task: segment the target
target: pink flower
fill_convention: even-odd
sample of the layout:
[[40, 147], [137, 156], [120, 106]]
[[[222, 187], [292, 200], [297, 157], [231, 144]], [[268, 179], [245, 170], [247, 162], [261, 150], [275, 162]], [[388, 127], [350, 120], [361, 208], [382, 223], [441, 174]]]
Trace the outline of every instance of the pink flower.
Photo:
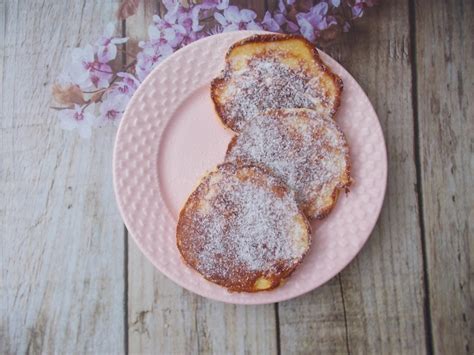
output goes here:
[[213, 9], [215, 8], [219, 10], [223, 10], [227, 8], [229, 5], [229, 0], [204, 0], [201, 5], [202, 9], [206, 10]]
[[107, 88], [111, 79], [113, 75], [113, 72], [110, 66], [106, 64], [96, 62], [90, 72], [90, 80], [95, 88]]
[[122, 78], [122, 80], [114, 85], [114, 89], [118, 91], [121, 94], [127, 95], [131, 97], [132, 95], [138, 87], [140, 83], [135, 76], [134, 76], [129, 73], [124, 72], [120, 72], [116, 75], [121, 78]]
[[196, 6], [192, 8], [190, 17], [192, 22], [192, 24], [191, 28], [193, 32], [197, 32], [202, 30], [205, 27], [202, 25], [200, 25], [199, 20], [199, 14], [201, 10], [201, 6], [197, 5]]
[[312, 42], [314, 42], [316, 38], [315, 35], [314, 29], [312, 25], [307, 18], [305, 18], [303, 14], [298, 14], [296, 18], [299, 26], [300, 26], [300, 31], [303, 36], [308, 40]]
[[83, 48], [75, 48], [72, 53], [72, 61], [68, 69], [68, 74], [70, 79], [72, 83], [79, 85], [83, 89], [87, 89], [91, 87], [92, 83], [90, 79], [90, 72], [94, 65], [95, 61], [95, 56], [94, 49], [91, 45], [87, 45]]
[[68, 130], [73, 130], [77, 129], [81, 137], [85, 138], [89, 138], [91, 135], [91, 128], [94, 124], [95, 116], [90, 113], [85, 111], [84, 108], [76, 104], [73, 109], [66, 109], [59, 111], [59, 116], [61, 128]]
[[278, 32], [281, 31], [281, 28], [279, 23], [273, 18], [271, 13], [268, 11], [267, 11], [262, 21], [262, 25], [264, 29], [270, 31], [274, 32]]
[[177, 25], [181, 26], [188, 32], [192, 31], [197, 32], [201, 30], [205, 26], [199, 25], [199, 13], [201, 9], [201, 5], [194, 5], [188, 8], [184, 8], [179, 1], [165, 0], [163, 2], [168, 11], [164, 17], [164, 19], [168, 24], [173, 25], [177, 24]]
[[147, 76], [154, 66], [177, 49], [194, 41], [202, 37], [206, 34], [202, 32], [203, 27], [199, 22], [199, 15], [202, 8], [201, 5], [194, 5], [189, 8], [185, 8], [177, 1], [168, 0], [163, 2], [168, 11], [163, 18], [157, 15], [153, 16], [153, 23], [148, 30], [149, 40], [138, 44], [143, 49], [137, 56], [136, 75], [141, 82]]
[[116, 75], [122, 79], [118, 82], [114, 83], [114, 84], [108, 92], [106, 99], [109, 99], [109, 96], [113, 96], [122, 95], [131, 98], [134, 93], [140, 84], [139, 80], [136, 77], [129, 73], [124, 72], [120, 72]]
[[143, 81], [155, 65], [169, 55], [173, 53], [176, 47], [181, 43], [186, 32], [182, 26], [170, 23], [155, 15], [153, 18], [154, 24], [148, 27], [149, 40], [139, 42], [139, 46], [143, 50], [137, 54], [137, 63], [135, 67], [136, 73], [138, 80]]
[[178, 16], [178, 12], [181, 6], [181, 4], [176, 0], [163, 0], [162, 2], [166, 8], [167, 12], [164, 17], [165, 21], [169, 23], [176, 23], [177, 18]]
[[186, 33], [186, 29], [181, 25], [173, 22], [169, 22], [163, 19], [157, 15], [153, 15], [153, 25], [149, 26], [148, 32], [150, 40], [159, 45], [168, 44], [173, 47], [177, 47], [181, 40], [181, 36]]
[[151, 72], [153, 66], [161, 60], [160, 56], [155, 55], [153, 48], [147, 48], [137, 54], [137, 63], [135, 67], [135, 70], [138, 80], [143, 81], [147, 75]]
[[179, 41], [177, 38], [177, 34], [184, 34], [186, 29], [182, 26], [173, 22], [169, 22], [163, 19], [157, 15], [153, 15], [153, 25], [149, 26], [148, 31], [149, 38], [152, 40], [164, 40], [170, 43], [170, 45], [174, 46], [178, 45]]
[[72, 53], [72, 61], [68, 69], [67, 74], [71, 83], [78, 85], [83, 90], [87, 90], [91, 88], [95, 88], [97, 89], [109, 87], [109, 82], [113, 75], [111, 67], [107, 64], [99, 62], [96, 58], [96, 54], [93, 47], [91, 45], [87, 45], [83, 48], [75, 48]]
[[100, 115], [99, 117], [100, 125], [103, 126], [111, 124], [118, 125], [128, 102], [130, 98], [130, 96], [122, 94], [111, 92], [106, 97], [100, 106]]
[[119, 38], [113, 37], [114, 27], [113, 23], [109, 23], [100, 39], [93, 46], [89, 44], [82, 48], [75, 48], [72, 52], [72, 59], [70, 64], [66, 71], [61, 76], [60, 82], [76, 84], [83, 90], [107, 88], [109, 86], [109, 82], [113, 75], [112, 69], [107, 63], [116, 58], [117, 52], [116, 44], [126, 43], [127, 38]]
[[352, 15], [354, 18], [358, 18], [362, 16], [364, 12], [364, 8], [366, 5], [364, 1], [362, 0], [355, 0], [353, 6], [351, 7]]
[[201, 10], [201, 5], [196, 5], [189, 9], [186, 9], [180, 6], [176, 13], [176, 20], [177, 24], [181, 26], [188, 33], [192, 31], [197, 32], [201, 30], [204, 26], [200, 25], [199, 20], [199, 14]]
[[117, 49], [116, 44], [122, 44], [127, 42], [128, 38], [121, 38], [113, 36], [115, 29], [114, 23], [109, 23], [106, 27], [103, 34], [96, 43], [98, 55], [98, 59], [100, 63], [106, 63], [116, 58], [117, 53]]
[[329, 6], [328, 5], [326, 2], [322, 2], [312, 7], [309, 12], [310, 16], [313, 16], [318, 19], [323, 19], [328, 13]]
[[324, 2], [321, 2], [311, 8], [309, 12], [305, 13], [299, 13], [295, 16], [300, 27], [300, 31], [304, 37], [310, 41], [314, 42], [316, 40], [316, 36], [319, 32], [328, 28], [329, 24], [326, 17], [329, 9], [328, 4]]
[[145, 42], [140, 42], [138, 46], [142, 48], [142, 51], [137, 54], [137, 63], [135, 67], [137, 78], [142, 82], [155, 65], [169, 55], [174, 52], [173, 48], [168, 42], [165, 38], [161, 37], [161, 34], [153, 30], [154, 26], [150, 26], [149, 30], [150, 40]]
[[292, 33], [298, 32], [299, 28], [298, 25], [288, 19], [288, 15], [287, 11], [286, 6], [283, 1], [284, 0], [279, 0], [278, 9], [279, 10], [274, 11], [273, 18], [278, 24], [283, 32]]
[[230, 6], [224, 10], [222, 14], [217, 11], [214, 15], [215, 19], [223, 26], [223, 32], [235, 31], [240, 30], [260, 30], [263, 28], [254, 22], [257, 16], [255, 12], [251, 10], [245, 9], [240, 10], [237, 6]]
[[192, 31], [183, 36], [181, 44], [183, 46], [187, 45], [195, 41], [204, 37], [205, 37], [205, 33], [201, 32], [194, 32]]
[[377, 2], [376, 0], [354, 0], [352, 7], [349, 2], [349, 5], [351, 8], [353, 18], [359, 18], [363, 16], [365, 8], [374, 6]]

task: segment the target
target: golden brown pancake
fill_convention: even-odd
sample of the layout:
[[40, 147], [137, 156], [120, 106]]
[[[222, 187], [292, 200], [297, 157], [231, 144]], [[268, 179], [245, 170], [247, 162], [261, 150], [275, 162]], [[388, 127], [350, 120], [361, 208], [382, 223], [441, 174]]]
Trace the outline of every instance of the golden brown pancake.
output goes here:
[[325, 117], [333, 117], [340, 104], [340, 98], [343, 86], [341, 79], [331, 71], [320, 59], [317, 49], [303, 37], [291, 35], [265, 34], [250, 37], [235, 43], [229, 50], [226, 56], [226, 66], [221, 76], [213, 80], [211, 86], [211, 94], [217, 113], [224, 125], [238, 133], [248, 121], [259, 112], [269, 109], [288, 108], [308, 108], [316, 111]]
[[349, 151], [346, 139], [334, 120], [321, 117], [316, 111], [305, 109], [272, 110], [256, 115], [229, 144], [226, 156], [226, 161], [232, 161], [241, 164], [256, 164], [266, 167], [275, 175], [281, 178], [289, 187], [295, 191], [297, 201], [308, 218], [321, 219], [328, 215], [335, 204], [340, 189], [348, 188], [351, 182]]
[[238, 166], [225, 162], [204, 177], [200, 184], [190, 196], [180, 213], [177, 228], [177, 246], [186, 263], [208, 280], [235, 292], [254, 292], [272, 289], [276, 287], [296, 269], [309, 249], [311, 236], [309, 223], [295, 202], [293, 192], [280, 180], [257, 166]]

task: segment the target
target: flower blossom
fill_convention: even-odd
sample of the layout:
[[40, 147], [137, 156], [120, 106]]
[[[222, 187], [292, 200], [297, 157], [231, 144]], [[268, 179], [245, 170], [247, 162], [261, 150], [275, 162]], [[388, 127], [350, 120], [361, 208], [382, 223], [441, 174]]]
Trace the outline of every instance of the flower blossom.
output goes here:
[[72, 53], [72, 60], [66, 72], [62, 76], [62, 81], [78, 85], [83, 90], [107, 88], [113, 75], [112, 69], [107, 63], [116, 58], [117, 52], [116, 44], [122, 44], [126, 42], [128, 38], [119, 38], [113, 36], [114, 28], [114, 24], [109, 22], [103, 34], [93, 46], [89, 44], [82, 48], [75, 48]]
[[[288, 33], [294, 33], [298, 32], [299, 28], [298, 25], [289, 19], [288, 10], [287, 12], [286, 6], [283, 0], [279, 0], [278, 7], [278, 9], [274, 11], [273, 18], [277, 23], [282, 31]], [[291, 5], [291, 1], [287, 4]]]
[[332, 25], [338, 23], [332, 16], [328, 16], [329, 5], [325, 2], [321, 2], [314, 6], [306, 13], [298, 13], [296, 16], [297, 22], [300, 27], [300, 30], [303, 36], [310, 41], [314, 42], [319, 32], [328, 29]]
[[229, 0], [204, 0], [200, 5], [202, 9], [207, 10], [212, 9], [223, 10], [229, 7]]
[[114, 84], [114, 90], [118, 91], [121, 94], [131, 97], [135, 91], [138, 87], [140, 83], [135, 76], [134, 76], [129, 73], [124, 72], [120, 72], [116, 74], [118, 75], [117, 76], [123, 79], [121, 81]]
[[[363, 16], [365, 9], [376, 4], [378, 0], [318, 0], [314, 6], [309, 1], [279, 0], [277, 8], [272, 11], [267, 11], [261, 20], [254, 11], [229, 5], [229, 0], [203, 0], [197, 4], [191, 1], [187, 7], [177, 0], [162, 0], [168, 12], [163, 16], [155, 15], [148, 29], [148, 38], [140, 41], [138, 45], [141, 50], [137, 54], [135, 64], [118, 70], [110, 63], [117, 59], [118, 46], [127, 42], [127, 38], [123, 38], [114, 34], [115, 27], [113, 23], [109, 23], [97, 41], [72, 51], [72, 60], [59, 78], [55, 96], [64, 107], [59, 112], [61, 127], [68, 130], [77, 130], [82, 137], [90, 137], [91, 127], [97, 125], [116, 125], [120, 120], [128, 102], [140, 84], [157, 64], [180, 48], [205, 36], [223, 32], [242, 30], [265, 30], [274, 32], [293, 33], [301, 34], [312, 42], [339, 32], [329, 30], [333, 25], [344, 31], [348, 31], [353, 19]], [[94, 113], [96, 104], [98, 117]], [[207, 21], [213, 17], [215, 22]]]
[[99, 89], [108, 87], [111, 78], [113, 74], [110, 66], [97, 60], [95, 50], [93, 46], [88, 44], [83, 48], [75, 48], [72, 53], [72, 60], [67, 72], [67, 77], [70, 82], [79, 86], [83, 90], [87, 90], [91, 88], [95, 88]]
[[353, 18], [359, 18], [363, 16], [365, 8], [370, 7], [375, 5], [376, 1], [377, 0], [355, 0], [351, 8]]
[[230, 6], [224, 10], [222, 14], [220, 12], [216, 12], [214, 15], [215, 18], [223, 28], [223, 32], [235, 31], [240, 30], [262, 30], [262, 27], [255, 22], [257, 16], [255, 12], [251, 10], [245, 9], [240, 10], [237, 6]]
[[91, 128], [95, 123], [95, 116], [90, 113], [85, 111], [85, 107], [75, 104], [72, 109], [64, 109], [59, 112], [59, 117], [61, 128], [68, 130], [77, 130], [82, 138], [89, 138], [91, 135]]
[[100, 63], [106, 63], [110, 61], [115, 59], [117, 54], [117, 49], [116, 45], [123, 44], [127, 42], [128, 38], [124, 38], [114, 37], [115, 26], [114, 23], [108, 23], [105, 29], [103, 34], [96, 43], [98, 59]]
[[182, 27], [188, 32], [192, 31], [195, 32], [201, 31], [204, 26], [199, 23], [199, 14], [202, 8], [202, 5], [195, 5], [189, 8], [184, 8], [179, 1], [172, 1], [168, 0], [163, 2], [168, 11], [164, 18], [165, 21], [170, 24], [176, 24]]
[[280, 32], [281, 30], [280, 24], [273, 18], [272, 14], [268, 11], [267, 11], [264, 16], [263, 20], [262, 21], [262, 25], [264, 29], [269, 31], [276, 32]]
[[116, 75], [121, 78], [121, 81], [114, 83], [110, 90], [106, 94], [100, 107], [100, 112], [99, 121], [102, 126], [110, 124], [118, 125], [128, 102], [138, 87], [140, 83], [137, 78], [129, 73], [124, 72], [120, 72]]
[[110, 125], [108, 124], [118, 125], [128, 102], [131, 97], [127, 95], [114, 92], [110, 92], [105, 98], [100, 106], [100, 110], [99, 121], [101, 126]]

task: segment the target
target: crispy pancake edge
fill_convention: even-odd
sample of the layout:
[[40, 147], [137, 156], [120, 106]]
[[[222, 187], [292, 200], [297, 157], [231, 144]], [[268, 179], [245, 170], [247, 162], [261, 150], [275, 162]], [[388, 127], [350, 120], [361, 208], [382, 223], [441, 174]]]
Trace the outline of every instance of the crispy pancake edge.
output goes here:
[[[334, 125], [336, 129], [344, 138], [345, 143], [343, 146], [346, 152], [344, 156], [346, 164], [346, 168], [342, 174], [342, 178], [335, 187], [330, 197], [331, 202], [321, 209], [319, 213], [315, 214], [312, 210], [313, 205], [305, 206], [299, 206], [301, 210], [305, 213], [306, 217], [311, 220], [315, 219], [320, 220], [326, 218], [331, 212], [336, 205], [339, 194], [342, 189], [348, 192], [350, 187], [354, 181], [351, 175], [352, 166], [350, 156], [350, 147], [344, 133], [338, 124], [334, 120], [323, 117], [318, 117], [318, 119], [327, 120], [330, 124]], [[280, 118], [293, 114], [297, 111], [311, 119], [315, 119], [311, 115], [315, 115], [314, 110], [301, 108], [303, 109], [272, 109], [262, 112], [262, 115], [273, 115]], [[232, 138], [228, 145], [226, 152], [226, 159], [236, 144], [240, 133], [236, 133]], [[270, 168], [261, 164], [256, 165], [262, 166], [273, 175], [275, 175]], [[249, 164], [240, 162], [238, 160], [234, 163], [244, 165]]]
[[232, 118], [225, 114], [223, 106], [219, 102], [219, 96], [217, 92], [218, 88], [228, 80], [231, 76], [230, 63], [228, 59], [232, 52], [236, 47], [251, 43], [258, 43], [279, 42], [291, 40], [300, 40], [311, 53], [316, 64], [323, 73], [329, 76], [334, 83], [337, 93], [335, 97], [332, 117], [333, 118], [340, 106], [343, 87], [343, 81], [337, 74], [333, 73], [320, 57], [316, 46], [301, 36], [286, 34], [256, 34], [248, 37], [234, 43], [228, 50], [225, 57], [225, 67], [221, 74], [211, 81], [211, 97], [214, 104], [214, 107], [220, 122], [225, 127], [235, 132], [239, 132], [231, 125]]
[[[298, 216], [301, 216], [305, 226], [307, 242], [306, 250], [295, 264], [280, 274], [273, 274], [261, 275], [251, 287], [250, 284], [245, 285], [233, 286], [231, 282], [227, 283], [220, 282], [223, 280], [215, 280], [205, 275], [201, 274], [183, 254], [183, 245], [179, 242], [184, 238], [180, 238], [184, 215], [188, 206], [199, 199], [199, 195], [202, 189], [207, 187], [208, 181], [212, 175], [220, 173], [221, 168], [231, 167], [236, 171], [245, 168], [251, 168], [255, 169], [260, 173], [270, 176], [278, 182], [278, 186], [283, 187], [288, 194], [289, 188], [283, 183], [281, 179], [275, 176], [265, 167], [254, 164], [244, 164], [238, 165], [226, 162], [219, 165], [215, 168], [209, 171], [206, 175], [202, 177], [200, 182], [190, 195], [184, 205], [179, 214], [176, 230], [176, 239], [177, 247], [180, 253], [181, 258], [183, 262], [205, 279], [213, 283], [225, 288], [229, 291], [234, 292], [243, 292], [252, 293], [272, 290], [284, 284], [286, 280], [298, 267], [302, 262], [309, 251], [312, 243], [312, 233], [310, 224], [302, 210], [298, 206]], [[261, 279], [267, 286], [263, 289], [257, 289], [255, 285]]]

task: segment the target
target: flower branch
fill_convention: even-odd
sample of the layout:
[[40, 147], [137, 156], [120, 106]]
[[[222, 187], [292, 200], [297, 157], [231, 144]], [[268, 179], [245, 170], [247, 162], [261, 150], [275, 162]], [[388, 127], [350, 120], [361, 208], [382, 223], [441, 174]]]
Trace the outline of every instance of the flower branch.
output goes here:
[[[173, 0], [162, 0], [167, 11], [164, 16], [154, 15], [148, 30], [148, 38], [138, 42], [139, 52], [135, 55], [126, 51], [124, 45], [128, 39], [117, 36], [114, 23], [107, 25], [104, 32], [94, 44], [88, 44], [82, 48], [75, 48], [72, 52], [70, 61], [52, 88], [53, 96], [60, 106], [50, 107], [58, 111], [61, 127], [67, 130], [77, 130], [82, 137], [90, 137], [93, 127], [118, 124], [128, 102], [140, 84], [157, 64], [177, 50], [196, 40], [216, 33], [240, 30], [263, 30], [275, 32], [300, 34], [312, 42], [331, 39], [338, 33], [349, 30], [353, 20], [362, 16], [366, 8], [373, 6], [377, 0], [321, 0], [313, 2], [308, 1], [280, 0], [276, 9], [272, 12], [267, 11], [261, 19], [251, 9], [242, 9], [234, 5], [230, 5], [228, 0], [204, 0], [198, 4], [192, 3], [185, 5], [181, 2]], [[124, 19], [136, 13], [140, 0], [123, 0], [117, 13], [118, 19]], [[122, 52], [134, 59], [126, 66], [116, 70], [117, 52]]]

